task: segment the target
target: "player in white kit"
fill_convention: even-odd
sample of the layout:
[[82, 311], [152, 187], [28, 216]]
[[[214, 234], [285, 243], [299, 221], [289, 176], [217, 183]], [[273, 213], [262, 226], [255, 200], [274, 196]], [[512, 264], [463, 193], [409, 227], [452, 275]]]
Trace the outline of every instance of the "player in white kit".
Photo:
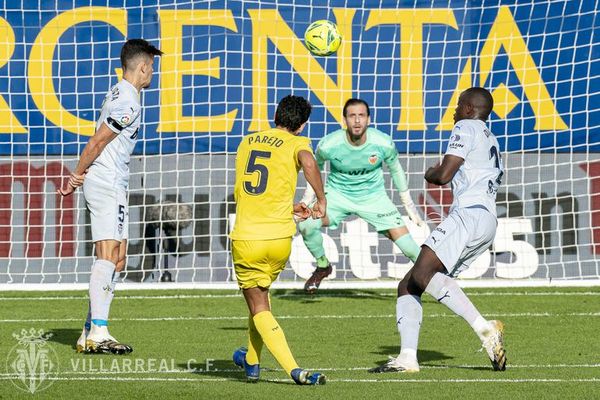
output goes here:
[[138, 137], [141, 119], [140, 91], [150, 85], [153, 73], [154, 56], [159, 56], [163, 53], [143, 39], [131, 39], [124, 44], [120, 55], [124, 78], [112, 88], [105, 97], [94, 135], [90, 139], [81, 153], [79, 162], [71, 174], [67, 186], [59, 189], [59, 193], [64, 196], [70, 195], [77, 187], [82, 186], [85, 199], [91, 217], [92, 239], [95, 245], [96, 258], [91, 269], [89, 288], [89, 305], [88, 316], [81, 335], [76, 345], [77, 352], [124, 354], [132, 352], [131, 346], [119, 342], [108, 333], [108, 316], [116, 282], [125, 266], [126, 247], [128, 235], [128, 214], [127, 195], [129, 176], [129, 161]]
[[454, 116], [455, 125], [442, 163], [426, 170], [425, 179], [429, 182], [440, 186], [451, 182], [454, 200], [447, 218], [435, 229], [424, 243], [415, 264], [399, 284], [396, 310], [398, 331], [401, 337], [401, 354], [382, 365], [373, 369], [369, 372], [418, 372], [417, 349], [419, 332], [422, 319], [421, 295], [425, 291], [466, 320], [478, 336], [491, 361], [494, 370], [505, 370], [506, 360], [503, 339], [503, 324], [499, 321], [486, 321], [452, 278], [467, 267], [492, 244], [496, 232], [497, 224], [495, 199], [503, 173], [503, 167], [498, 142], [485, 123], [493, 107], [493, 98], [487, 89], [473, 87], [461, 93]]

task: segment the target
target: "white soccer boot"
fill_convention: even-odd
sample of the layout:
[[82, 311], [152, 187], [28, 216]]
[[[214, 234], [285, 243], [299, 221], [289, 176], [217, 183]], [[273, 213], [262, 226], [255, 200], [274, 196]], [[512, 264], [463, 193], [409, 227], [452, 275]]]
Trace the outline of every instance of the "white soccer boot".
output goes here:
[[367, 372], [374, 373], [392, 372], [415, 373], [420, 371], [418, 362], [416, 358], [406, 356], [402, 354], [397, 357], [391, 357], [385, 364], [371, 369]]
[[76, 349], [77, 353], [84, 353], [86, 350], [86, 342], [89, 331], [84, 327], [81, 334], [76, 343]]
[[96, 326], [92, 321], [92, 327], [86, 341], [86, 353], [93, 353], [116, 354], [118, 355], [127, 354], [132, 352], [133, 350], [131, 346], [118, 342], [115, 338], [110, 335], [106, 326]]
[[488, 330], [483, 332], [480, 336], [482, 341], [482, 348], [486, 351], [495, 371], [504, 371], [506, 368], [506, 356], [504, 347], [503, 336], [504, 326], [501, 321], [493, 320], [487, 322], [490, 324]]

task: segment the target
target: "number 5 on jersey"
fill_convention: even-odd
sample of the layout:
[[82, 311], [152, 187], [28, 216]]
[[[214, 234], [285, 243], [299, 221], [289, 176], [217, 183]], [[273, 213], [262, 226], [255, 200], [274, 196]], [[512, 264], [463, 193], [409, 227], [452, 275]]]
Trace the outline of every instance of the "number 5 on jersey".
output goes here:
[[269, 171], [266, 165], [260, 162], [263, 159], [271, 159], [271, 152], [265, 151], [252, 150], [249, 155], [249, 156], [245, 171], [245, 175], [253, 175], [256, 171], [258, 174], [258, 181], [256, 185], [253, 185], [251, 180], [245, 180], [243, 183], [244, 191], [251, 195], [260, 195], [266, 191]]

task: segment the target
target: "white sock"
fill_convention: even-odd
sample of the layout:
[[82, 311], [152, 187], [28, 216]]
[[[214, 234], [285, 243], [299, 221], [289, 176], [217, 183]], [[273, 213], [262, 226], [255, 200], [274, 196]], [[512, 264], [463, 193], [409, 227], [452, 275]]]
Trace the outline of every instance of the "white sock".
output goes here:
[[487, 321], [481, 315], [456, 282], [448, 276], [438, 272], [432, 278], [425, 290], [425, 291], [431, 295], [439, 302], [445, 305], [456, 314], [462, 317], [472, 328], [479, 336], [482, 329], [487, 328]]
[[98, 326], [106, 326], [107, 324], [110, 306], [113, 296], [113, 287], [112, 282], [115, 265], [107, 260], [97, 260], [92, 265], [89, 288], [89, 292], [91, 315], [92, 322]]
[[88, 332], [90, 331], [91, 327], [91, 305], [89, 301], [88, 302], [88, 312], [86, 317], [86, 321], [84, 325], [84, 329]]
[[120, 272], [119, 272], [115, 270], [113, 274], [113, 276], [111, 280], [111, 292], [113, 297], [114, 297], [114, 293], [115, 287], [118, 282], [120, 278]]
[[397, 298], [396, 312], [397, 320], [397, 326], [401, 341], [401, 350], [399, 356], [408, 357], [416, 361], [420, 327], [422, 322], [423, 312], [420, 296], [404, 295]]

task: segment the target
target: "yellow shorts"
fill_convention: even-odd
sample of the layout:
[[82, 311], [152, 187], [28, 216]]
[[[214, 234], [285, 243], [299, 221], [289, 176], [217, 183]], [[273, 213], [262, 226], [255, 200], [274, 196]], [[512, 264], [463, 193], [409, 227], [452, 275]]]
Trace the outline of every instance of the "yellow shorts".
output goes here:
[[256, 287], [269, 288], [272, 282], [276, 280], [281, 271], [283, 271], [291, 253], [291, 249], [292, 237], [270, 240], [253, 240], [255, 241], [235, 240], [232, 241], [232, 253], [235, 272], [239, 287], [242, 289], [247, 289]]

